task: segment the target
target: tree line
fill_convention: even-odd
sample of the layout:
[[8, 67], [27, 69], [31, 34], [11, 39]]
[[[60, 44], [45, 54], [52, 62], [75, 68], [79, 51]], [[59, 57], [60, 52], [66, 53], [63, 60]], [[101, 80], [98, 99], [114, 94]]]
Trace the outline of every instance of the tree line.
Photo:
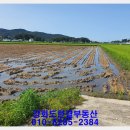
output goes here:
[[130, 39], [123, 39], [121, 40], [117, 40], [110, 42], [113, 43], [125, 43], [130, 42]]
[[17, 40], [28, 41], [29, 39], [33, 39], [33, 41], [38, 41], [45, 42], [43, 41], [52, 42], [78, 42], [85, 43], [89, 43], [92, 41], [87, 38], [82, 37], [80, 38], [69, 37], [65, 36], [61, 36], [53, 38], [47, 38], [45, 39], [44, 37], [31, 34], [23, 33], [20, 34], [17, 34], [13, 37], [8, 36], [0, 37], [1, 41], [3, 39], [8, 39], [13, 40], [13, 39]]

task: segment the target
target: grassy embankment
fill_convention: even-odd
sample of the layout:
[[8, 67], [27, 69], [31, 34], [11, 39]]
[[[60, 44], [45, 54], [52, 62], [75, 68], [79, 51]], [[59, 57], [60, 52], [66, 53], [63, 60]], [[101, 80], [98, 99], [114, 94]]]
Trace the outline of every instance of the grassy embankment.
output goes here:
[[67, 89], [63, 89], [54, 91], [50, 91], [45, 93], [40, 94], [36, 92], [31, 89], [27, 90], [28, 91], [23, 92], [17, 100], [11, 100], [0, 104], [0, 126], [17, 126], [21, 125], [26, 124], [28, 119], [30, 119], [31, 116], [32, 118], [33, 110], [41, 110], [45, 109], [52, 110], [68, 110], [73, 109], [76, 105], [81, 104], [81, 103], [83, 100], [80, 96], [80, 92], [78, 89], [74, 88], [69, 88]]
[[101, 47], [105, 50], [106, 54], [107, 52], [109, 56], [113, 58], [112, 59], [124, 70], [126, 70], [130, 71], [130, 45], [101, 45]]

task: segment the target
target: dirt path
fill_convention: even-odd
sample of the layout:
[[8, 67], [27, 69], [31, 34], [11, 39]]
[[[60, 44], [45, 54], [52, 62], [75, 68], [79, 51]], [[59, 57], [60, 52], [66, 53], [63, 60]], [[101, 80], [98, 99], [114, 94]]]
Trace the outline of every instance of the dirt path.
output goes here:
[[99, 124], [99, 126], [130, 126], [130, 101], [126, 101], [113, 99], [107, 99], [94, 97], [86, 96], [87, 95], [82, 95], [83, 98], [87, 100], [85, 101], [84, 101], [82, 105], [76, 107], [77, 110], [97, 110], [98, 114]]

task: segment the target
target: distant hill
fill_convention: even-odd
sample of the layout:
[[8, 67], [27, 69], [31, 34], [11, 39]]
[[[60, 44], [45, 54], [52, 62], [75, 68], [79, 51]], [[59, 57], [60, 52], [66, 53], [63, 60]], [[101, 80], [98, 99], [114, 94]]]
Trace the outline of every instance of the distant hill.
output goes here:
[[91, 41], [87, 38], [79, 38], [71, 37], [59, 34], [50, 34], [42, 32], [38, 32], [36, 31], [34, 32], [23, 29], [15, 29], [9, 30], [1, 28], [0, 29], [0, 38], [1, 36], [4, 40], [5, 38], [12, 39], [20, 39], [29, 40], [27, 39], [32, 38], [36, 40], [34, 41], [57, 41], [55, 42], [62, 41], [68, 41], [66, 42], [72, 41], [77, 41], [75, 42], [79, 41], [84, 42], [89, 42]]
[[28, 31], [24, 29], [14, 29], [10, 30], [4, 29], [0, 29], [0, 36], [4, 37], [5, 38], [13, 38], [14, 40], [15, 36], [17, 36], [19, 34], [25, 34], [34, 35], [35, 36], [44, 38], [46, 40], [54, 38], [65, 37], [69, 37], [67, 36], [62, 35], [60, 34], [49, 34], [42, 32], [34, 32]]

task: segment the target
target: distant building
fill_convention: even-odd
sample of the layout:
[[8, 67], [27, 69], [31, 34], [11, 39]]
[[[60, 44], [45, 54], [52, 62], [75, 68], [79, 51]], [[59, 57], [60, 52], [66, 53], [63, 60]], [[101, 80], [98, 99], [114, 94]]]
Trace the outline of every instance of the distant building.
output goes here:
[[12, 40], [10, 39], [6, 39], [8, 38], [2, 40], [5, 42], [8, 42]]
[[21, 39], [14, 39], [10, 41], [14, 42], [20, 42], [24, 40]]
[[128, 44], [130, 44], [130, 42], [125, 43]]
[[34, 41], [32, 37], [31, 39], [30, 37], [29, 42], [33, 42]]

